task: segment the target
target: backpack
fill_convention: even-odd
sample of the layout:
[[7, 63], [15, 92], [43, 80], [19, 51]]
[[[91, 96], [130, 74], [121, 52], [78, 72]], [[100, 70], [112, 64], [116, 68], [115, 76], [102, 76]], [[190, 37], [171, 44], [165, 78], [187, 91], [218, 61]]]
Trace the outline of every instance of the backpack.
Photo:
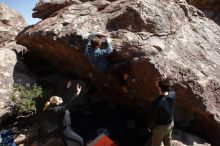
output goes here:
[[16, 145], [13, 138], [13, 134], [11, 130], [4, 130], [0, 131], [0, 146], [16, 146]]

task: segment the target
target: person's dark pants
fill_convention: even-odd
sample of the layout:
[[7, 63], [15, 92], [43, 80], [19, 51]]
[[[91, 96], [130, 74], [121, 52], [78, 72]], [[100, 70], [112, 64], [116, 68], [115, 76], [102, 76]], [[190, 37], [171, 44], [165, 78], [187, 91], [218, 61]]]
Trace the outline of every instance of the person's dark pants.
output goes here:
[[73, 131], [70, 127], [66, 127], [62, 132], [63, 138], [66, 146], [84, 146], [84, 143], [82, 137], [81, 137]]
[[[172, 142], [171, 144], [172, 138], [172, 130], [174, 126], [174, 122], [173, 121], [169, 124], [165, 125], [156, 125], [152, 131], [152, 135], [151, 144], [152, 142], [151, 146], [162, 146], [162, 141], [163, 143], [163, 145], [166, 146], [172, 146]], [[145, 145], [145, 146], [149, 145], [149, 140]]]

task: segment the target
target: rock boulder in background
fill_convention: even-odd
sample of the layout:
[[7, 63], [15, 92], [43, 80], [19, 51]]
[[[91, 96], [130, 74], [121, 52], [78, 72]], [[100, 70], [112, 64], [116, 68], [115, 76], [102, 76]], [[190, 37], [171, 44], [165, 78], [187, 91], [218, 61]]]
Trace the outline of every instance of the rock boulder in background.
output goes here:
[[64, 7], [68, 6], [72, 4], [75, 4], [82, 3], [78, 0], [39, 0], [35, 7], [33, 8], [33, 12], [34, 11], [32, 16], [34, 17], [32, 18], [39, 18], [44, 19], [48, 17], [53, 13], [63, 8]]
[[187, 0], [188, 3], [195, 6], [196, 7], [200, 9], [204, 12], [207, 17], [213, 20], [218, 24], [220, 25], [220, 1], [218, 0]]
[[[220, 135], [220, 108], [219, 104], [220, 88], [220, 63], [219, 59], [220, 55], [219, 47], [220, 39], [220, 27], [204, 16], [203, 13], [194, 7], [189, 5], [183, 0], [176, 2], [172, 0], [168, 1], [160, 0], [126, 0], [104, 1], [90, 1], [72, 5], [65, 7], [54, 13], [48, 18], [40, 22], [36, 25], [22, 32], [17, 38], [18, 43], [23, 45], [43, 56], [55, 66], [61, 70], [69, 72], [92, 81], [100, 91], [104, 92], [113, 100], [137, 110], [140, 112], [145, 112], [151, 102], [157, 94], [154, 85], [155, 78], [159, 76], [171, 76], [177, 91], [177, 104], [175, 120], [176, 126], [187, 129], [193, 130], [194, 132], [201, 133], [214, 145], [220, 145], [218, 138]], [[108, 59], [113, 64], [123, 61], [128, 63], [129, 67], [125, 69], [121, 68], [119, 72], [124, 73], [128, 73], [129, 78], [122, 83], [118, 80], [117, 75], [107, 72], [101, 73], [92, 68], [83, 52], [84, 52], [86, 40], [89, 32], [106, 32], [110, 34], [113, 39], [114, 52]], [[126, 86], [129, 92], [123, 92], [122, 86]]]
[[215, 9], [217, 9], [215, 10], [220, 9], [220, 1], [218, 0], [186, 0], [188, 3], [193, 5], [199, 8], [204, 8]]
[[16, 10], [11, 9], [7, 6], [4, 4], [0, 3], [0, 37], [0, 47], [5, 45], [7, 43], [15, 40], [15, 36], [25, 27], [27, 26], [27, 24], [22, 16], [15, 11]]
[[19, 83], [23, 85], [29, 85], [33, 83], [35, 79], [34, 78], [21, 60], [17, 55], [18, 54], [23, 52], [27, 49], [26, 48], [22, 46], [15, 43], [15, 38], [18, 33], [27, 25], [23, 17], [15, 11], [3, 4], [0, 4], [0, 124], [5, 120], [11, 115], [13, 114], [12, 107], [13, 107], [13, 103], [10, 98], [12, 90], [12, 87], [13, 83]]

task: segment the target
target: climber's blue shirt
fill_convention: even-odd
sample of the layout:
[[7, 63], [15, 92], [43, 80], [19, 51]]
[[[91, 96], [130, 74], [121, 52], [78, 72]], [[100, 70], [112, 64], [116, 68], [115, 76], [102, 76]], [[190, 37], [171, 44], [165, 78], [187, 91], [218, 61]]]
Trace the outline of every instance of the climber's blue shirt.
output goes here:
[[105, 71], [108, 67], [109, 66], [109, 62], [107, 61], [106, 56], [107, 56], [113, 52], [113, 49], [111, 44], [109, 42], [107, 47], [106, 49], [102, 49], [98, 48], [97, 49], [91, 48], [91, 41], [92, 37], [96, 34], [92, 34], [88, 37], [88, 41], [87, 48], [85, 50], [85, 54], [88, 58], [93, 67], [101, 71]]

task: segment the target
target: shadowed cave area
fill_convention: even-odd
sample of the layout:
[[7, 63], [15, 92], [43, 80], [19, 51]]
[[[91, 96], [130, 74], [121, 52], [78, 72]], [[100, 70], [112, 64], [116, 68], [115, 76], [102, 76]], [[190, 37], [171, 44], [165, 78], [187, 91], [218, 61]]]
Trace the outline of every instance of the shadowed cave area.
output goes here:
[[[110, 137], [114, 141], [123, 146], [145, 145], [144, 144], [150, 136], [150, 133], [147, 132], [147, 128], [146, 122], [142, 119], [140, 115], [132, 110], [125, 107], [114, 102], [107, 98], [100, 96], [96, 89], [90, 84], [89, 91], [84, 96], [86, 102], [86, 106], [81, 108], [80, 104], [78, 109], [70, 110], [71, 113], [72, 127], [76, 133], [83, 137], [85, 143], [86, 143], [96, 138], [99, 134], [104, 133]], [[42, 58], [31, 53], [27, 53], [23, 60], [27, 66], [38, 79], [38, 84], [42, 86], [47, 92], [45, 99], [37, 101], [38, 105], [38, 110], [41, 110], [44, 103], [50, 96], [55, 95], [62, 95], [63, 90], [62, 85], [64, 87], [65, 83], [69, 78], [78, 80], [77, 76], [71, 76], [67, 73], [59, 71], [55, 68], [47, 61]], [[83, 87], [84, 89], [87, 87]]]
[[[151, 134], [147, 130], [147, 122], [142, 118], [143, 116], [133, 110], [118, 104], [112, 101], [106, 96], [99, 93], [93, 85], [89, 85], [89, 91], [84, 95], [86, 104], [86, 106], [78, 109], [71, 112], [72, 127], [76, 133], [83, 137], [85, 144], [96, 138], [99, 134], [104, 133], [110, 137], [114, 141], [120, 145], [125, 146], [144, 145], [150, 138]], [[23, 60], [27, 66], [38, 79], [38, 84], [42, 86], [48, 93], [43, 101], [38, 101], [39, 106], [39, 110], [41, 110], [43, 104], [50, 96], [55, 95], [61, 95], [64, 86], [66, 81], [71, 78], [78, 80], [79, 78], [75, 76], [69, 74], [58, 70], [49, 63], [49, 62], [35, 54], [27, 53]], [[195, 126], [195, 121], [186, 124], [177, 122], [175, 126], [177, 128], [183, 129], [188, 132], [193, 133], [193, 131], [188, 130], [190, 127]], [[198, 132], [195, 134], [202, 136], [204, 134]], [[85, 80], [84, 78], [79, 80]], [[92, 82], [86, 82], [90, 84]], [[175, 131], [174, 133], [179, 133]]]

